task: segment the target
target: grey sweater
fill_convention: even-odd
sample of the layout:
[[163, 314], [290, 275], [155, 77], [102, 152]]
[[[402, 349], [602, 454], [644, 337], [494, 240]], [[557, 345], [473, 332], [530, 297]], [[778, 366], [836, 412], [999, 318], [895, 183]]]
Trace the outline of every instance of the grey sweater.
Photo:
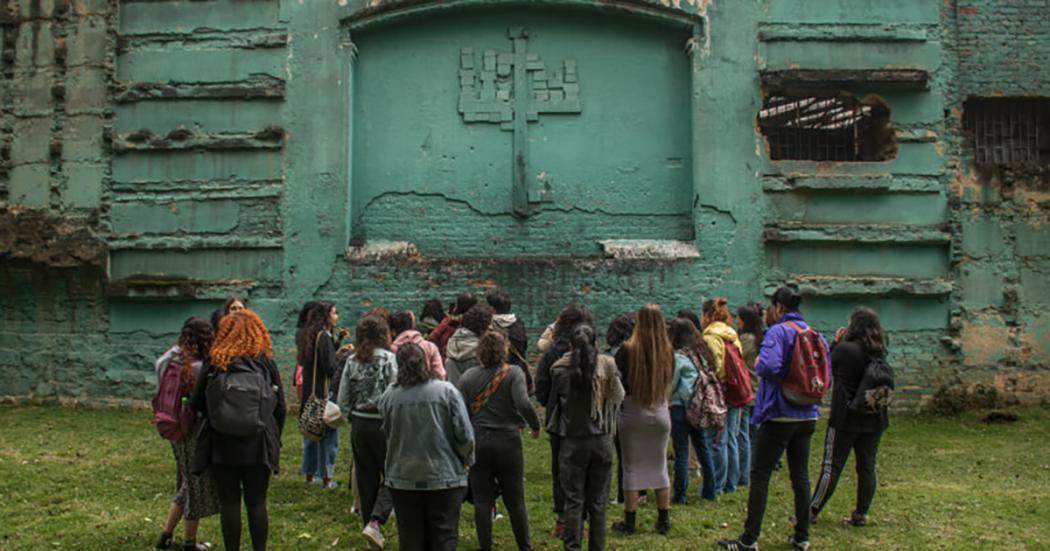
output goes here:
[[[519, 366], [511, 364], [509, 373], [477, 414], [471, 413], [471, 421], [474, 427], [495, 430], [518, 430], [526, 423], [532, 430], [539, 430], [540, 422], [532, 403], [528, 396], [527, 386], [524, 374]], [[469, 369], [461, 375], [457, 385], [463, 396], [469, 413], [476, 396], [485, 390], [498, 372], [499, 368], [486, 368], [478, 366]]]

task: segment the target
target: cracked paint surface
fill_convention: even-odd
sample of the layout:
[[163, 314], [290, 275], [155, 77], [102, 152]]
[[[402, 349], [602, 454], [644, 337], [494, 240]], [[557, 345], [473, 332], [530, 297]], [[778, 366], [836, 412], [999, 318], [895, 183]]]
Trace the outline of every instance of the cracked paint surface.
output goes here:
[[[152, 361], [175, 337], [181, 319], [208, 314], [229, 294], [243, 294], [273, 330], [281, 369], [292, 372], [294, 321], [300, 304], [315, 297], [336, 301], [347, 324], [374, 306], [417, 309], [425, 298], [507, 287], [533, 339], [566, 302], [585, 301], [602, 322], [651, 300], [672, 311], [724, 294], [735, 304], [761, 299], [786, 280], [796, 282], [806, 295], [805, 314], [820, 330], [835, 331], [855, 304], [874, 306], [885, 319], [905, 397], [913, 403], [943, 384], [985, 382], [1024, 400], [1050, 392], [1050, 317], [1045, 313], [1050, 285], [1050, 194], [1045, 171], [987, 170], [971, 166], [961, 126], [963, 102], [970, 96], [1031, 95], [1050, 90], [1050, 11], [1041, 0], [1013, 5], [987, 0], [953, 2], [865, 1], [553, 0], [535, 8], [490, 1], [209, 2], [207, 11], [194, 1], [4, 0], [0, 4], [0, 230], [0, 395], [89, 400], [147, 397], [153, 384]], [[552, 186], [552, 197], [525, 220], [512, 213], [513, 137], [497, 125], [465, 124], [459, 111], [461, 49], [507, 51], [508, 27], [529, 28], [528, 51], [556, 66], [571, 58], [580, 83], [580, 113], [539, 117], [528, 126], [529, 176]], [[755, 118], [770, 87], [810, 87], [821, 80], [857, 98], [877, 97], [888, 106], [897, 153], [889, 162], [849, 163], [770, 162]]]

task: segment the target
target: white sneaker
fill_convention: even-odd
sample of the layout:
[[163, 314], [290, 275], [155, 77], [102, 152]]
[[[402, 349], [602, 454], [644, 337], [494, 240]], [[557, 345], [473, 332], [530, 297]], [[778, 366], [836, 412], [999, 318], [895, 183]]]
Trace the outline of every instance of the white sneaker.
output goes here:
[[384, 547], [385, 541], [377, 521], [370, 521], [363, 530], [362, 534], [369, 546], [374, 551], [382, 551]]

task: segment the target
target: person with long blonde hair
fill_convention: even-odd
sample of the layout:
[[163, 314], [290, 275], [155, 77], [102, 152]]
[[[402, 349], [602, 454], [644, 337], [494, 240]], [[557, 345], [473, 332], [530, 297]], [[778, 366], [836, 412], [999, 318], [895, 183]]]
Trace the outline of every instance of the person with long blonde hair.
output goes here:
[[[225, 549], [239, 550], [241, 537], [241, 501], [243, 493], [253, 550], [265, 551], [268, 537], [267, 493], [271, 475], [279, 471], [280, 439], [285, 419], [286, 407], [283, 388], [277, 368], [273, 361], [270, 336], [260, 318], [254, 311], [243, 309], [223, 316], [209, 358], [197, 379], [191, 402], [193, 408], [202, 414], [208, 427], [198, 445], [193, 472], [201, 472], [210, 465], [214, 474], [220, 505], [221, 525]], [[227, 383], [234, 379], [241, 385], [250, 382], [256, 383], [258, 400], [240, 400], [226, 391]], [[236, 405], [252, 405], [254, 409], [240, 410]]]
[[621, 444], [624, 475], [624, 521], [613, 524], [613, 529], [625, 534], [636, 533], [635, 519], [641, 490], [655, 490], [658, 508], [657, 532], [664, 535], [670, 531], [670, 481], [667, 468], [666, 453], [671, 430], [671, 420], [668, 406], [674, 367], [674, 352], [667, 333], [665, 321], [660, 306], [648, 303], [639, 310], [634, 331], [616, 356], [616, 363], [623, 379], [626, 394], [620, 414], [618, 426]]

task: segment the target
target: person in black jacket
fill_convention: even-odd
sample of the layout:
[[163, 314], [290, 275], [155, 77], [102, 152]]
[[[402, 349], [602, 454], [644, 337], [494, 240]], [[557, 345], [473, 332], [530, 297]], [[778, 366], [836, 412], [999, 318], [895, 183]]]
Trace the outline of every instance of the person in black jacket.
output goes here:
[[[286, 405], [279, 373], [273, 361], [270, 336], [256, 312], [245, 309], [227, 315], [221, 319], [219, 330], [211, 349], [211, 356], [197, 379], [191, 401], [192, 407], [202, 415], [209, 428], [200, 432], [193, 471], [201, 472], [210, 466], [213, 471], [220, 503], [221, 525], [225, 549], [236, 550], [240, 548], [241, 530], [241, 501], [243, 492], [253, 550], [265, 551], [268, 536], [267, 493], [271, 474], [279, 472], [280, 440], [285, 419]], [[267, 417], [262, 432], [248, 436], [226, 434], [211, 428], [212, 419], [207, 396], [209, 385], [220, 373], [253, 372], [261, 373], [271, 385], [276, 399], [272, 416]]]
[[519, 366], [523, 371], [527, 388], [531, 391], [534, 384], [526, 359], [527, 347], [527, 337], [524, 324], [515, 314], [511, 313], [512, 302], [510, 297], [503, 289], [493, 288], [487, 292], [485, 297], [486, 301], [492, 308], [494, 313], [492, 323], [506, 333], [510, 345], [508, 363]]
[[[556, 321], [553, 342], [541, 358], [537, 365], [535, 381], [535, 395], [540, 404], [544, 406], [547, 420], [557, 415], [557, 402], [551, 392], [551, 366], [569, 350], [572, 331], [580, 324], [593, 325], [590, 312], [582, 304], [570, 304], [563, 308]], [[556, 537], [561, 537], [564, 527], [562, 515], [564, 497], [559, 476], [559, 463], [560, 437], [548, 428], [551, 451], [551, 468], [554, 512], [557, 516], [555, 531]]]
[[888, 426], [888, 412], [884, 407], [877, 412], [855, 411], [849, 407], [870, 361], [885, 358], [887, 342], [878, 315], [867, 307], [858, 307], [850, 314], [848, 328], [839, 328], [831, 354], [832, 379], [833, 383], [831, 410], [825, 441], [825, 450], [820, 477], [811, 500], [811, 518], [815, 519], [832, 495], [851, 449], [855, 456], [858, 488], [856, 507], [847, 520], [850, 525], [863, 526], [867, 521], [867, 513], [876, 492], [876, 456], [881, 436]]
[[[322, 400], [334, 400], [338, 390], [336, 377], [339, 367], [336, 360], [337, 346], [332, 332], [338, 321], [337, 309], [333, 303], [325, 301], [312, 301], [305, 307], [305, 320], [296, 337], [298, 364], [302, 366], [302, 396], [314, 396]], [[333, 479], [338, 447], [338, 429], [325, 427], [324, 435], [319, 442], [303, 437], [303, 460], [301, 471], [305, 476], [307, 485], [319, 480], [323, 489], [332, 489], [337, 486]], [[299, 416], [303, 415], [301, 402]]]
[[557, 403], [556, 414], [547, 420], [547, 430], [560, 437], [559, 474], [564, 494], [564, 549], [574, 551], [582, 548], [584, 518], [589, 520], [589, 550], [598, 551], [605, 549], [606, 520], [613, 456], [612, 434], [615, 430], [618, 411], [624, 397], [624, 390], [617, 372], [615, 360], [610, 356], [597, 354], [595, 331], [589, 325], [578, 325], [571, 334], [570, 349], [552, 365], [552, 400]]

